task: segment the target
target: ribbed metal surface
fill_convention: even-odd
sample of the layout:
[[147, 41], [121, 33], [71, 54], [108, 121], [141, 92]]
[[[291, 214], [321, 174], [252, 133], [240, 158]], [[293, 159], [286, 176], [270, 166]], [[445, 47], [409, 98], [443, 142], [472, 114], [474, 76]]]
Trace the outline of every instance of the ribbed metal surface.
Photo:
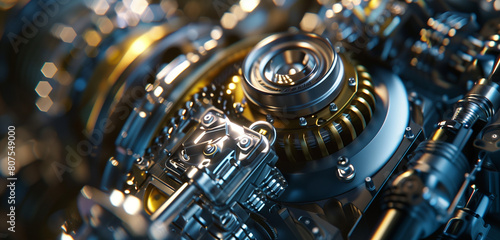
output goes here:
[[[308, 122], [316, 121], [314, 125], [296, 129], [279, 132], [277, 148], [278, 153], [287, 156], [279, 159], [282, 161], [296, 162], [305, 161], [312, 161], [316, 159], [330, 155], [343, 148], [354, 140], [365, 128], [372, 117], [375, 107], [375, 101], [374, 90], [371, 77], [363, 66], [356, 66], [356, 89], [348, 101], [340, 105], [337, 97], [332, 103], [336, 103], [338, 110], [334, 112], [327, 118], [321, 118], [315, 115], [307, 117]], [[347, 82], [344, 87], [349, 87]], [[329, 111], [329, 104], [327, 110]]]

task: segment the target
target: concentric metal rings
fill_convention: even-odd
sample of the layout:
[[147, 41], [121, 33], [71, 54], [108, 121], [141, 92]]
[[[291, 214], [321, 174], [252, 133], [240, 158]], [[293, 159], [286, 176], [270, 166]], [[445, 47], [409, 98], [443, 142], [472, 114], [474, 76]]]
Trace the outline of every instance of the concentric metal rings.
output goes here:
[[244, 80], [243, 87], [246, 98], [253, 104], [263, 111], [278, 116], [296, 117], [311, 114], [323, 108], [337, 96], [341, 89], [340, 87], [343, 81], [343, 64], [333, 49], [329, 41], [314, 34], [294, 33], [283, 33], [270, 36], [258, 43], [243, 63], [243, 72]]

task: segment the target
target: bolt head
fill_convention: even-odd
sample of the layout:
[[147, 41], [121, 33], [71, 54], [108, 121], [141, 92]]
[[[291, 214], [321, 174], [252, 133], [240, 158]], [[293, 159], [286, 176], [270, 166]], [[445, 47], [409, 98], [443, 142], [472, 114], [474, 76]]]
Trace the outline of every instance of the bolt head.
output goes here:
[[242, 113], [244, 110], [243, 105], [242, 107], [241, 103], [236, 103], [234, 109], [235, 107], [235, 112], [238, 113]]
[[208, 124], [212, 123], [213, 122], [215, 118], [214, 117], [211, 113], [206, 114], [203, 118], [203, 123]]
[[337, 160], [337, 165], [340, 166], [345, 167], [349, 166], [350, 162], [348, 158], [344, 156], [340, 156]]
[[355, 170], [353, 165], [351, 164], [350, 163], [348, 158], [343, 156], [342, 156], [338, 158], [337, 163], [337, 174], [340, 179], [344, 181], [349, 181], [353, 179], [355, 175]]
[[300, 127], [301, 126], [306, 126], [307, 124], [307, 122], [305, 118], [304, 117], [300, 117], [299, 120]]
[[355, 86], [356, 85], [356, 81], [354, 77], [353, 79], [352, 77], [348, 79], [348, 85], [351, 86]]
[[272, 124], [273, 122], [274, 124], [274, 118], [269, 114], [267, 114], [266, 117], [266, 121]]
[[243, 137], [239, 140], [240, 147], [245, 148], [249, 147], [251, 144], [251, 139], [248, 137], [245, 136]]
[[338, 108], [336, 104], [334, 103], [330, 103], [329, 109], [331, 112], [335, 112], [338, 111]]
[[415, 137], [414, 135], [411, 127], [406, 127], [405, 131], [405, 135], [404, 136], [409, 139], [413, 139]]
[[209, 144], [205, 147], [204, 152], [204, 154], [208, 156], [213, 155], [214, 155], [217, 149], [217, 146], [213, 144]]

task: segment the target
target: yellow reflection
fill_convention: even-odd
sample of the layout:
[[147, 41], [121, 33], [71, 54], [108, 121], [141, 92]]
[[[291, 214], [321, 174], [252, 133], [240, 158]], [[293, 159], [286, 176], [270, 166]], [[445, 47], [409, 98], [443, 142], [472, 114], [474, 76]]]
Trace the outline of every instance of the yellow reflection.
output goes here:
[[232, 78], [232, 80], [234, 83], [238, 83], [240, 81], [240, 77], [236, 75], [235, 74]]
[[149, 45], [149, 39], [143, 38], [139, 38], [135, 41], [134, 41], [130, 48], [131, 53], [134, 54], [138, 54], [144, 51]]
[[121, 58], [119, 49], [115, 49], [109, 53], [107, 59], [108, 63], [115, 65], [112, 71], [106, 79], [106, 81], [102, 81], [98, 89], [98, 95], [95, 102], [87, 122], [87, 130], [91, 131], [95, 126], [99, 112], [100, 111], [108, 92], [111, 87], [117, 80], [126, 68], [141, 54], [152, 44], [157, 40], [163, 38], [167, 33], [167, 28], [164, 26], [157, 26], [152, 28], [142, 35], [133, 41], [129, 48], [125, 50]]
[[149, 185], [146, 190], [144, 197], [145, 207], [146, 212], [150, 215], [157, 211], [160, 206], [168, 200], [169, 196], [152, 185]]

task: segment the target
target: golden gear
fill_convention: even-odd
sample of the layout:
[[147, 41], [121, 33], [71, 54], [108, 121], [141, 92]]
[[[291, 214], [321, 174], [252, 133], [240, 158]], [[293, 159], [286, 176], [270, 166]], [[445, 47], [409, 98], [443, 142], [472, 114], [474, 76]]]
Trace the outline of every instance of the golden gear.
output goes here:
[[[241, 85], [242, 77], [237, 75], [233, 77], [227, 88], [233, 92], [235, 96], [235, 102], [242, 102], [244, 106], [249, 109], [242, 113], [242, 117], [250, 121], [268, 120], [272, 122], [277, 131], [278, 136], [277, 140], [276, 149], [278, 155], [283, 156], [279, 161], [295, 162], [310, 161], [328, 156], [341, 149], [354, 140], [364, 129], [372, 117], [375, 107], [375, 101], [374, 88], [370, 76], [365, 67], [358, 65], [356, 66], [347, 61], [345, 57], [341, 57], [345, 70], [344, 78], [346, 78], [339, 94], [330, 104], [314, 114], [297, 118], [286, 118], [286, 112], [280, 117], [265, 115], [259, 112], [258, 107], [250, 103], [246, 102]], [[304, 119], [306, 123], [304, 126]]]

